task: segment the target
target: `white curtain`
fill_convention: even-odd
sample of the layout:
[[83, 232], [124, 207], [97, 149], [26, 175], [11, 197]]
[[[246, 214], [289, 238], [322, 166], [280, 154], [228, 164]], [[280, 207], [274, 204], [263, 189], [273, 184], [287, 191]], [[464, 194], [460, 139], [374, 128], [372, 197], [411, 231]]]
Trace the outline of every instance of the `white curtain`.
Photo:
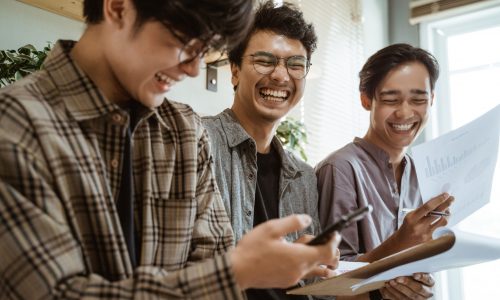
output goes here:
[[363, 30], [361, 4], [361, 0], [297, 0], [292, 2], [297, 4], [304, 13], [306, 20], [314, 24], [318, 37], [318, 47], [312, 58], [312, 66], [307, 78], [307, 82], [304, 97], [299, 107], [294, 110], [290, 115], [301, 120], [305, 123], [308, 134], [308, 143], [306, 147], [309, 164], [314, 165], [331, 152], [352, 141], [353, 137], [363, 135], [368, 123], [368, 114], [362, 109], [359, 101], [358, 84], [359, 80], [357, 75], [363, 63]]

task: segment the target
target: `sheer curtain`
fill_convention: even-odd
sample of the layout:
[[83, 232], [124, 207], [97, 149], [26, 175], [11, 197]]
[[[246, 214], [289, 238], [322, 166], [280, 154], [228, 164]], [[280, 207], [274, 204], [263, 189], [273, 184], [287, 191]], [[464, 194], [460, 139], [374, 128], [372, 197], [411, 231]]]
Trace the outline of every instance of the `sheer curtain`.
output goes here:
[[312, 66], [307, 78], [305, 93], [301, 104], [290, 114], [305, 123], [308, 135], [308, 142], [306, 149], [309, 164], [314, 165], [331, 152], [352, 141], [353, 137], [363, 135], [368, 123], [368, 115], [361, 107], [359, 99], [357, 74], [363, 62], [363, 32], [361, 0], [297, 0], [291, 2], [298, 5], [304, 13], [306, 19], [314, 24], [318, 37], [318, 47], [312, 58]]

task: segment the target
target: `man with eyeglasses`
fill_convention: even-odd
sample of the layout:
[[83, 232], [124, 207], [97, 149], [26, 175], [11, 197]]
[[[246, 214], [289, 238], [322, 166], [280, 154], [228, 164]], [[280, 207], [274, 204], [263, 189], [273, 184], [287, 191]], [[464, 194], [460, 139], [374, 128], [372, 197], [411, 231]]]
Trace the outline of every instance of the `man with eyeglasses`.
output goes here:
[[[305, 213], [311, 215], [313, 222], [311, 226], [305, 230], [290, 234], [286, 237], [288, 242], [308, 240], [303, 234], [316, 235], [319, 231], [319, 222], [317, 210], [317, 195], [315, 175], [311, 167], [283, 148], [275, 133], [281, 119], [294, 107], [298, 104], [304, 92], [305, 78], [309, 70], [311, 53], [315, 50], [317, 38], [312, 24], [306, 23], [300, 10], [287, 2], [276, 8], [272, 1], [268, 1], [257, 9], [249, 35], [229, 52], [229, 57], [235, 94], [232, 107], [213, 117], [204, 117], [203, 122], [208, 131], [214, 153], [216, 179], [237, 240], [254, 227], [268, 220], [280, 218], [296, 213]], [[307, 298], [303, 296], [287, 296], [283, 290], [276, 289], [262, 290], [247, 290], [247, 298], [252, 299], [290, 299]], [[318, 267], [310, 276], [328, 276], [331, 270]], [[336, 247], [338, 236], [331, 242]], [[334, 260], [329, 265], [337, 265]]]
[[247, 0], [85, 0], [83, 4], [87, 27], [79, 41], [58, 41], [45, 62], [44, 69], [0, 91], [0, 299], [243, 299], [242, 290], [251, 287], [285, 287], [296, 283], [304, 275], [316, 269], [318, 263], [327, 263], [337, 258], [329, 245], [318, 247], [283, 243], [282, 236], [308, 226], [312, 219], [304, 214], [268, 222], [250, 232], [233, 248], [233, 232], [215, 183], [211, 166], [212, 160], [207, 134], [198, 116], [186, 105], [166, 100], [164, 94], [186, 76], [198, 76], [200, 59], [207, 47], [220, 48], [225, 44], [233, 45], [243, 37], [250, 21], [252, 2]]

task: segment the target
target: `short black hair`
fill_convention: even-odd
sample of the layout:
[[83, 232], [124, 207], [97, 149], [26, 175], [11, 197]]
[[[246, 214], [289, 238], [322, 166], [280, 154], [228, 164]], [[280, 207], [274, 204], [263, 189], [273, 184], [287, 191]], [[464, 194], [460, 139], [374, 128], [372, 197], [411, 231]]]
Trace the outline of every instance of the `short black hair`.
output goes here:
[[[248, 28], [252, 18], [253, 0], [130, 0], [136, 9], [137, 15], [136, 26], [140, 27], [144, 22], [153, 20], [167, 24], [173, 29], [181, 33], [186, 42], [194, 38], [198, 38], [209, 43], [209, 46], [218, 49], [224, 46], [232, 47], [245, 37]], [[99, 24], [103, 19], [103, 0], [84, 0], [83, 11], [87, 24]], [[218, 35], [221, 39], [212, 39]]]
[[378, 51], [370, 57], [364, 65], [359, 73], [360, 82], [359, 85], [359, 91], [365, 94], [371, 99], [373, 99], [376, 93], [377, 89], [381, 82], [391, 70], [407, 62], [419, 62], [425, 66], [429, 74], [431, 89], [433, 91], [437, 80], [439, 76], [439, 66], [438, 62], [434, 56], [426, 50], [403, 43], [399, 43], [388, 46]]
[[228, 56], [230, 63], [241, 67], [242, 58], [251, 37], [258, 31], [270, 31], [280, 35], [284, 35], [288, 38], [298, 40], [302, 43], [307, 52], [307, 57], [309, 61], [312, 53], [317, 48], [317, 37], [312, 23], [308, 23], [304, 20], [303, 13], [297, 7], [290, 3], [285, 2], [280, 6], [276, 6], [272, 1], [268, 1], [261, 4], [256, 11], [253, 21], [247, 36], [235, 47], [229, 50]]

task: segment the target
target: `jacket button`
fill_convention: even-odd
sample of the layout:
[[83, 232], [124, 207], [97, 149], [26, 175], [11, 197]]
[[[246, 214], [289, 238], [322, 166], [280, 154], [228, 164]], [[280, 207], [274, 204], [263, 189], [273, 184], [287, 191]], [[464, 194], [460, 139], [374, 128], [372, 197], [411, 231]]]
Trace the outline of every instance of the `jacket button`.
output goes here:
[[253, 173], [249, 173], [248, 178], [251, 180], [255, 179], [254, 178], [254, 174]]
[[247, 210], [246, 214], [248, 214], [246, 215], [250, 217], [252, 215], [252, 211], [251, 210]]
[[123, 118], [119, 113], [115, 113], [114, 115], [113, 113], [112, 119], [114, 123], [120, 125], [122, 122]]
[[117, 168], [119, 164], [119, 163], [118, 159], [115, 159], [111, 160], [111, 167], [113, 168]]

